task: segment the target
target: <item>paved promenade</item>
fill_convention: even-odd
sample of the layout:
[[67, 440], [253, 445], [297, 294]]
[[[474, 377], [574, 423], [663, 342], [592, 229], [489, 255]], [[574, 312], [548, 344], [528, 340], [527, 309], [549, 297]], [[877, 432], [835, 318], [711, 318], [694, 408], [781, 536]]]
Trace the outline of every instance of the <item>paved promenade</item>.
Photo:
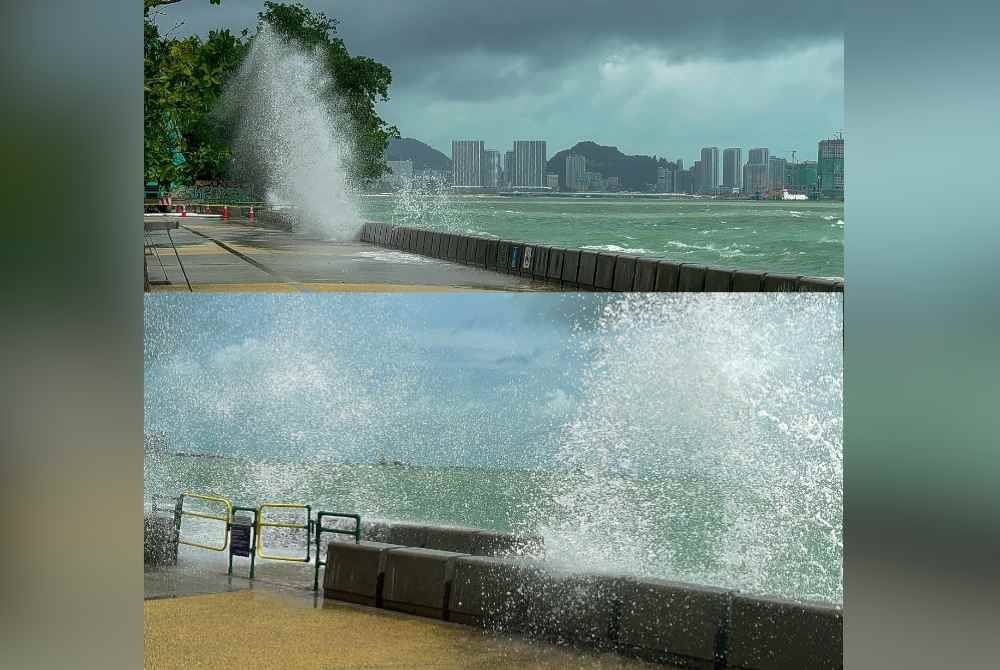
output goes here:
[[[544, 283], [412, 254], [380, 248], [363, 242], [333, 242], [315, 239], [291, 232], [252, 225], [247, 221], [237, 222], [191, 215], [176, 219], [180, 227], [169, 231], [146, 232], [146, 262], [152, 291], [188, 291], [187, 279], [195, 292], [398, 291], [436, 291], [481, 290], [526, 291], [553, 290]], [[164, 217], [146, 217], [151, 221], [165, 221]], [[174, 254], [175, 245], [180, 258]]]

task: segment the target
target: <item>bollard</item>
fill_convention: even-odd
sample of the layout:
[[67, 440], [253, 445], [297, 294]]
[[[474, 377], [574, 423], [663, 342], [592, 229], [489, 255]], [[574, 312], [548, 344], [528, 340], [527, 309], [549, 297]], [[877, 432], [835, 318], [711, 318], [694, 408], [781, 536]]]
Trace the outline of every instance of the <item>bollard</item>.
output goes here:
[[230, 219], [230, 215], [228, 205], [225, 205], [223, 209], [223, 217], [221, 217], [225, 220], [229, 220]]
[[254, 207], [251, 205], [249, 210], [248, 219], [252, 221], [255, 220], [255, 216]]

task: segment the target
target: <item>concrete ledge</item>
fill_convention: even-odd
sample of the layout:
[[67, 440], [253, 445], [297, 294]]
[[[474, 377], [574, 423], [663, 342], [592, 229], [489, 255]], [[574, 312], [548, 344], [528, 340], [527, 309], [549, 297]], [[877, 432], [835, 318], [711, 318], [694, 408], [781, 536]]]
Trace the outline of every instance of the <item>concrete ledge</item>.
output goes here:
[[708, 267], [705, 272], [705, 278], [703, 291], [708, 292], [731, 292], [733, 270], [724, 268]]
[[417, 524], [395, 523], [390, 523], [384, 535], [384, 542], [411, 547], [423, 547], [425, 544], [428, 528], [429, 527]]
[[508, 273], [515, 274], [519, 273], [522, 262], [525, 245], [516, 242], [511, 244], [509, 260], [507, 270]]
[[579, 267], [580, 255], [580, 250], [566, 249], [563, 254], [563, 270], [561, 278], [562, 285], [573, 287], [577, 287], [577, 275]]
[[613, 285], [613, 290], [618, 291], [632, 291], [634, 285], [636, 270], [636, 265], [638, 258], [634, 256], [623, 255], [618, 257], [614, 272]]
[[613, 290], [614, 282], [615, 267], [617, 260], [617, 254], [599, 253], [597, 256], [597, 264], [594, 282], [594, 287], [599, 290], [604, 290], [608, 291]]
[[458, 240], [455, 259], [461, 263], [466, 263], [469, 244], [471, 240], [469, 237], [462, 235], [457, 235]]
[[662, 580], [623, 579], [621, 592], [622, 606], [618, 641], [621, 647], [645, 658], [675, 662], [679, 660], [699, 666], [711, 667], [722, 653], [724, 640], [720, 633], [726, 629], [731, 594], [724, 590], [683, 584]]
[[325, 597], [372, 606], [382, 606], [380, 596], [384, 574], [386, 552], [391, 549], [402, 548], [398, 545], [373, 542], [364, 542], [359, 544], [342, 542], [330, 542], [327, 547], [326, 562], [323, 587]]
[[561, 281], [563, 267], [565, 254], [565, 249], [553, 247], [549, 249], [548, 256], [549, 256], [546, 277], [550, 280], [557, 282]]
[[486, 257], [486, 265], [487, 269], [497, 269], [497, 264], [499, 240], [491, 240], [493, 239], [487, 241]]
[[737, 270], [733, 272], [731, 288], [732, 292], [759, 292], [762, 290], [764, 275], [762, 272]]
[[423, 547], [426, 548], [472, 555], [476, 546], [476, 538], [479, 533], [478, 529], [472, 528], [450, 527], [431, 526], [426, 529]]
[[581, 250], [579, 256], [579, 265], [577, 279], [577, 283], [579, 287], [592, 290], [594, 288], [597, 268], [597, 253], [592, 251], [587, 251]]
[[448, 244], [446, 252], [446, 258], [449, 260], [457, 260], [458, 254], [459, 235], [455, 234], [448, 234]]
[[799, 292], [837, 292], [843, 290], [843, 284], [835, 280], [806, 277], [802, 277], [799, 282]]
[[657, 261], [653, 259], [644, 258], [640, 258], [636, 261], [635, 274], [635, 278], [633, 284], [633, 290], [639, 292], [649, 292], [655, 290], [657, 267]]
[[785, 274], [773, 274], [769, 273], [764, 275], [763, 286], [762, 290], [766, 292], [797, 292], [799, 289], [799, 277]]
[[655, 291], [660, 292], [673, 292], [678, 290], [678, 283], [681, 266], [677, 263], [670, 261], [659, 261], [657, 264], [657, 273], [655, 281]]
[[504, 240], [499, 240], [497, 244], [497, 249], [495, 269], [501, 272], [507, 272], [509, 267], [510, 260], [510, 254], [511, 242]]
[[534, 250], [534, 254], [531, 271], [532, 276], [539, 279], [543, 279], [547, 277], [548, 262], [549, 262], [550, 247], [546, 246], [536, 246]]
[[404, 548], [388, 551], [386, 556], [382, 596], [383, 608], [441, 619], [446, 619], [454, 562], [462, 554], [431, 549]]
[[705, 278], [707, 267], [697, 264], [683, 264], [680, 268], [678, 280], [677, 290], [683, 292], [700, 292], [704, 291]]
[[843, 631], [842, 610], [831, 607], [798, 603], [775, 599], [738, 595], [733, 598], [728, 657], [729, 667], [748, 670], [838, 669], [843, 667]]
[[487, 557], [470, 556], [456, 558], [448, 606], [449, 620], [496, 631], [524, 631], [534, 617], [529, 610], [528, 592], [536, 581], [540, 568], [538, 564], [526, 561]]

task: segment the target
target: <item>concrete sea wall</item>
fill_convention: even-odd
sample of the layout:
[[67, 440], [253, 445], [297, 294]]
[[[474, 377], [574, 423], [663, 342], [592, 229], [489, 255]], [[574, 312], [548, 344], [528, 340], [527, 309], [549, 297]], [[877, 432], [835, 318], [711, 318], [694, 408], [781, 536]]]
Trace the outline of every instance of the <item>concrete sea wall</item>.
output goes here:
[[360, 239], [375, 245], [558, 284], [566, 289], [639, 292], [656, 291], [753, 292], [843, 292], [843, 282], [811, 277], [743, 270], [663, 260], [623, 254], [572, 249], [370, 222], [363, 226]]
[[[555, 568], [536, 558], [520, 556], [477, 556], [461, 551], [407, 546], [402, 530], [395, 535], [398, 542], [330, 542], [323, 585], [325, 597], [390, 609], [532, 638], [615, 651], [632, 656], [694, 668], [738, 668], [746, 670], [842, 668], [842, 610], [836, 607], [754, 596], [734, 591], [659, 580], [602, 574], [574, 573]], [[428, 527], [409, 537], [427, 541], [427, 533], [442, 530]], [[471, 539], [462, 546], [474, 546]]]

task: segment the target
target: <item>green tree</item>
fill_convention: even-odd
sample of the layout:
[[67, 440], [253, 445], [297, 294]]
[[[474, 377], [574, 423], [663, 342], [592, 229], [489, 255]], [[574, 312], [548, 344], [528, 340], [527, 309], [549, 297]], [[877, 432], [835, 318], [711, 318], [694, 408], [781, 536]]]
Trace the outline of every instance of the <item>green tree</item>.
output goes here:
[[[238, 37], [227, 30], [212, 31], [206, 41], [196, 37], [173, 39], [161, 36], [148, 10], [182, 0], [144, 0], [144, 70], [145, 178], [162, 182], [189, 182], [195, 178], [214, 179], [222, 177], [232, 152], [227, 139], [233, 135], [226, 122], [213, 114], [228, 80], [238, 69], [253, 42], [245, 29]], [[264, 11], [259, 14], [258, 32], [266, 21], [281, 35], [310, 48], [320, 48], [335, 86], [330, 103], [337, 104], [345, 111], [353, 144], [350, 171], [354, 180], [375, 179], [386, 172], [383, 156], [390, 137], [399, 137], [398, 130], [384, 122], [375, 111], [375, 102], [387, 100], [391, 77], [389, 68], [367, 57], [351, 57], [343, 42], [336, 34], [337, 21], [301, 5], [266, 2]]]

